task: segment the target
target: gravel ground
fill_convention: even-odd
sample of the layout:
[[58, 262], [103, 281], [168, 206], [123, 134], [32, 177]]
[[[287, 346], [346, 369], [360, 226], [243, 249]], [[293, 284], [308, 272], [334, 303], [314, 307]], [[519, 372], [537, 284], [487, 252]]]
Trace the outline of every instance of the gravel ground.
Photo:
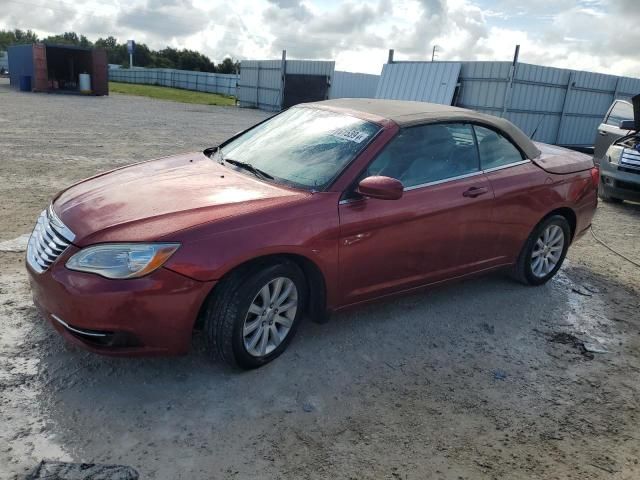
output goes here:
[[[635, 479], [640, 477], [640, 382], [640, 270], [602, 247], [589, 234], [572, 246], [567, 264], [553, 281], [540, 288], [523, 287], [500, 273], [340, 314], [326, 325], [304, 324], [287, 352], [275, 362], [257, 371], [239, 373], [209, 361], [196, 334], [192, 353], [181, 358], [110, 359], [68, 347], [36, 313], [30, 299], [22, 253], [0, 252], [0, 478], [18, 478], [43, 459], [123, 464], [137, 469], [143, 479], [267, 478], [408, 479]], [[88, 175], [130, 162], [208, 146], [265, 117], [260, 111], [187, 105], [116, 95], [104, 98], [16, 93], [1, 83], [0, 94], [0, 242], [28, 233], [35, 219], [56, 191]], [[640, 205], [600, 205], [593, 228], [598, 236], [619, 251], [640, 262]], [[593, 343], [608, 353], [587, 353], [582, 342]]]

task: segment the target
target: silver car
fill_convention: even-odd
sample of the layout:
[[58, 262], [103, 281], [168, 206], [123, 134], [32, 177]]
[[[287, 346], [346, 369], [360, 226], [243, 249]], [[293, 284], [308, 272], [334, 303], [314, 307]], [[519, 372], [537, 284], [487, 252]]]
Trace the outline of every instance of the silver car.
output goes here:
[[594, 164], [599, 165], [604, 157], [609, 147], [615, 141], [631, 133], [631, 131], [622, 129], [620, 125], [622, 121], [626, 121], [633, 120], [633, 104], [624, 100], [615, 100], [607, 112], [603, 121], [598, 128], [594, 144]]
[[[600, 162], [600, 185], [599, 192], [602, 200], [620, 203], [624, 200], [640, 201], [640, 95], [636, 95], [632, 100], [631, 119], [621, 119], [618, 129], [627, 134], [613, 140], [612, 144], [608, 146], [605, 153]], [[629, 112], [625, 106], [625, 115]]]

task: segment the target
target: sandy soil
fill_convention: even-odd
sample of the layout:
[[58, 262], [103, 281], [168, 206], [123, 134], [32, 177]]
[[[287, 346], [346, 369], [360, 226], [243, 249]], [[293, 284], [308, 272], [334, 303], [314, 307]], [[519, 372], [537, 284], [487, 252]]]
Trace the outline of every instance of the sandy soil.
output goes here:
[[[561, 273], [545, 287], [527, 288], [497, 274], [337, 315], [326, 325], [305, 324], [284, 356], [258, 371], [239, 373], [210, 362], [203, 352], [202, 339], [195, 335], [193, 352], [185, 357], [158, 359], [108, 359], [68, 347], [34, 312], [24, 270], [23, 253], [0, 252], [0, 478], [18, 478], [42, 459], [111, 463], [133, 466], [144, 479], [254, 478], [421, 479], [635, 479], [640, 477], [640, 380], [640, 270], [596, 243], [589, 234], [575, 244]], [[16, 93], [0, 85], [0, 242], [28, 233], [37, 215], [56, 191], [88, 175], [129, 162], [207, 146], [266, 116], [256, 111], [176, 104], [124, 96], [93, 98]], [[600, 205], [594, 225], [597, 235], [621, 252], [640, 262], [640, 205]], [[587, 353], [582, 342], [591, 343], [608, 353]]]

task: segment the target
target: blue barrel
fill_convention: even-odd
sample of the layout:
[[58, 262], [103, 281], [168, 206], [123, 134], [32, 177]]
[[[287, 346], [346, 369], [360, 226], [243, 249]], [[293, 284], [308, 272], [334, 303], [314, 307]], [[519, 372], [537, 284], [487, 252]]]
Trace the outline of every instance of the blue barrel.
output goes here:
[[20, 91], [26, 92], [30, 92], [32, 90], [31, 87], [31, 76], [20, 76]]

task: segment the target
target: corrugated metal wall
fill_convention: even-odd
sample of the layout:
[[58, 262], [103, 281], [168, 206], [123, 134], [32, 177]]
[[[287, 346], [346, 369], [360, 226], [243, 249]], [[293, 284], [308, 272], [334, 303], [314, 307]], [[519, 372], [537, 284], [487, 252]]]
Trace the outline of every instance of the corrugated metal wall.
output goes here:
[[457, 93], [452, 101], [455, 105], [502, 117], [508, 118], [530, 136], [535, 132], [534, 139], [548, 143], [572, 146], [592, 146], [596, 134], [596, 130], [614, 99], [627, 99], [640, 92], [640, 79], [520, 63], [513, 66], [511, 62], [402, 62], [385, 65], [376, 97], [429, 101], [437, 103], [451, 104], [450, 87], [446, 89], [440, 79], [446, 78], [447, 71], [453, 77], [455, 65], [460, 65]]
[[385, 64], [381, 76], [376, 93], [375, 98], [386, 99], [398, 99], [447, 104], [451, 103], [458, 80], [461, 64], [456, 62], [433, 62], [423, 63], [401, 63]]
[[109, 68], [109, 80], [119, 82], [157, 85], [196, 91], [211, 93], [215, 93], [234, 96], [237, 95], [237, 86], [239, 75], [231, 74], [223, 74], [191, 71], [172, 69], [155, 69], [139, 68], [127, 69], [119, 68], [117, 69]]
[[242, 60], [238, 88], [238, 100], [241, 107], [257, 108], [268, 111], [280, 111], [283, 97], [283, 83], [282, 79], [283, 73], [296, 74], [325, 75], [329, 78], [330, 83], [334, 74], [335, 62], [331, 61], [285, 60], [286, 72], [283, 72], [283, 60]]
[[240, 76], [238, 86], [238, 99], [240, 107], [244, 107], [257, 108], [268, 111], [279, 111], [282, 100], [282, 60], [242, 60], [240, 70]]
[[286, 60], [286, 74], [297, 74], [320, 75], [331, 77], [333, 76], [335, 68], [335, 61], [322, 61], [300, 60]]
[[377, 75], [339, 71], [335, 71], [331, 85], [330, 92], [330, 98], [374, 98], [377, 90], [380, 75]]
[[548, 143], [572, 146], [592, 146], [597, 129], [613, 100], [620, 98], [628, 98], [636, 93], [640, 93], [640, 79], [520, 63], [516, 64], [514, 74], [510, 75], [512, 64], [508, 62], [463, 62], [460, 78], [460, 88], [456, 105], [507, 118], [536, 140]]

